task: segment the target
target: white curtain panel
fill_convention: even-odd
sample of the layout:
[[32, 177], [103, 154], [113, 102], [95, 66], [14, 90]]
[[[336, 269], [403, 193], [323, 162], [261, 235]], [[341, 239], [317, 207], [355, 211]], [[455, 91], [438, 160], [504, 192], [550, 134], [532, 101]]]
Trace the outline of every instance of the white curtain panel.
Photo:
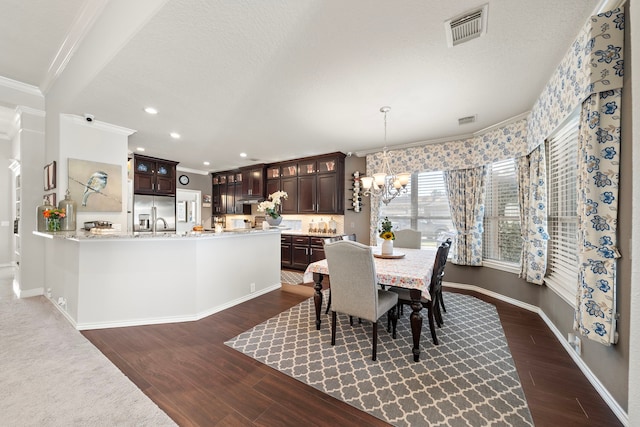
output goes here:
[[619, 179], [621, 88], [592, 95], [584, 101], [580, 117], [578, 169], [578, 247], [579, 271], [577, 301], [574, 324], [574, 328], [584, 336], [607, 345], [615, 342], [615, 284], [616, 260], [620, 255], [616, 246], [617, 214]]
[[547, 242], [549, 237], [547, 227], [546, 167], [544, 145], [543, 143], [527, 156], [520, 157], [516, 163], [518, 182], [518, 187], [522, 244], [520, 277], [533, 284], [542, 284], [547, 266]]
[[486, 171], [484, 165], [476, 168], [450, 171], [444, 172], [445, 184], [447, 188], [452, 221], [457, 232], [456, 238], [452, 250], [452, 262], [459, 265], [482, 266], [482, 242]]

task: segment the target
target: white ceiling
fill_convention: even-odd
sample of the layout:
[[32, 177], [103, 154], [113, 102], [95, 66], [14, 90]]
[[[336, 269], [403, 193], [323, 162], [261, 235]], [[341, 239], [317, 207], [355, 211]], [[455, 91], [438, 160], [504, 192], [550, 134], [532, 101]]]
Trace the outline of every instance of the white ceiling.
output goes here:
[[[528, 111], [584, 23], [596, 8], [599, 0], [489, 0], [487, 35], [450, 49], [446, 45], [444, 21], [484, 4], [476, 0], [437, 1], [433, 0], [305, 0], [217, 1], [168, 0], [74, 98], [68, 101], [66, 114], [93, 114], [97, 120], [137, 130], [130, 138], [130, 149], [146, 147], [145, 154], [178, 161], [183, 167], [201, 170], [220, 170], [258, 162], [269, 162], [335, 151], [360, 153], [385, 146], [381, 106], [390, 105], [387, 146], [468, 135]], [[82, 9], [90, 0], [1, 0], [0, 76], [47, 89], [48, 69]], [[477, 114], [477, 123], [458, 126], [458, 118]], [[161, 113], [149, 117], [142, 108], [154, 105]], [[183, 135], [178, 142], [168, 136], [173, 130]], [[248, 159], [239, 158], [240, 151], [248, 152]], [[111, 3], [101, 13], [109, 13]]]

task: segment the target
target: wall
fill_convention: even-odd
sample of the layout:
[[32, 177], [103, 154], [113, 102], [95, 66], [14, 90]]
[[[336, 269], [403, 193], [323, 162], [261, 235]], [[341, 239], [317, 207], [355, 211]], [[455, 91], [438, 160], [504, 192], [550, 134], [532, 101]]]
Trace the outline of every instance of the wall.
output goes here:
[[345, 199], [344, 234], [356, 234], [357, 241], [364, 244], [368, 244], [369, 238], [370, 208], [370, 202], [368, 197], [362, 197], [363, 205], [360, 212], [356, 212], [348, 209], [353, 207], [351, 205], [353, 190], [353, 174], [357, 169], [364, 177], [366, 166], [366, 157], [347, 156], [345, 160]]
[[[60, 115], [59, 125], [60, 133], [59, 152], [57, 158], [57, 200], [61, 200], [64, 196], [68, 185], [68, 162], [69, 158], [121, 165], [122, 191], [122, 209], [118, 212], [77, 212], [77, 227], [82, 228], [84, 221], [101, 220], [109, 221], [115, 224], [120, 224], [123, 230], [127, 230], [127, 196], [128, 192], [127, 183], [128, 137], [132, 132], [131, 130], [97, 121], [88, 122], [82, 117], [71, 115]], [[79, 207], [80, 201], [75, 200]]]
[[[625, 118], [626, 130], [623, 140], [629, 142], [626, 146], [633, 147], [633, 141], [640, 141], [640, 109], [636, 108], [640, 105], [640, 87], [632, 88], [631, 77], [632, 69], [640, 70], [640, 55], [633, 55], [632, 51], [638, 52], [640, 47], [640, 6], [637, 1], [627, 6], [628, 14], [628, 22], [632, 22], [631, 26], [627, 23], [627, 47], [625, 51], [627, 78], [625, 82], [625, 88], [631, 92], [631, 104], [636, 106], [631, 115]], [[640, 311], [636, 308], [629, 315], [630, 334], [629, 339], [629, 373], [628, 378], [640, 378]], [[640, 172], [639, 168], [634, 168], [632, 174], [632, 187], [631, 192], [633, 201], [632, 216], [632, 226], [630, 236], [640, 227]], [[629, 425], [635, 426], [640, 424], [640, 381], [629, 381]], [[640, 262], [632, 262], [630, 283], [636, 286], [631, 286], [629, 307], [637, 307], [640, 303]], [[640, 149], [630, 149], [629, 157], [634, 165], [640, 164]], [[640, 254], [640, 239], [631, 242], [633, 247], [632, 252], [636, 254]]]
[[0, 194], [4, 194], [8, 195], [4, 202], [0, 204], [0, 266], [10, 265], [12, 260], [13, 223], [14, 217], [15, 193], [13, 189], [12, 181], [15, 179], [12, 171], [7, 166], [11, 157], [11, 144], [5, 141], [0, 141], [0, 164], [5, 165], [4, 169], [0, 173]]

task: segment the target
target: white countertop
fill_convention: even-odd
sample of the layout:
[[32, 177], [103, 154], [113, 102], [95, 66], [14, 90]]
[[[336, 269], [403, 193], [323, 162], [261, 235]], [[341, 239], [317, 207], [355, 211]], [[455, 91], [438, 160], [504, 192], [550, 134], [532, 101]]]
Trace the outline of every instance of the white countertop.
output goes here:
[[105, 234], [94, 234], [87, 231], [82, 231], [40, 232], [34, 231], [33, 234], [42, 237], [52, 239], [63, 239], [75, 241], [94, 241], [119, 240], [127, 240], [136, 241], [152, 239], [157, 240], [208, 239], [228, 238], [254, 234], [280, 233], [280, 229], [275, 228], [266, 230], [260, 229], [238, 229], [217, 234], [213, 231], [191, 232], [184, 234], [178, 234], [174, 232], [159, 232], [155, 233], [147, 232], [125, 232]]

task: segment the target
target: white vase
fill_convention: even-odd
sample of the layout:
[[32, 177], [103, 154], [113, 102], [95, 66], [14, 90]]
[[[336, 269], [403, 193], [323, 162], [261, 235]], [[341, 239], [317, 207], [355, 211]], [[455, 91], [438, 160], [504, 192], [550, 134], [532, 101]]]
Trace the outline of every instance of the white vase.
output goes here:
[[383, 240], [381, 248], [381, 254], [384, 255], [392, 255], [393, 253], [393, 240]]
[[277, 226], [280, 224], [282, 220], [282, 216], [278, 216], [277, 218], [274, 218], [269, 215], [267, 215], [265, 219], [267, 223], [271, 226]]

